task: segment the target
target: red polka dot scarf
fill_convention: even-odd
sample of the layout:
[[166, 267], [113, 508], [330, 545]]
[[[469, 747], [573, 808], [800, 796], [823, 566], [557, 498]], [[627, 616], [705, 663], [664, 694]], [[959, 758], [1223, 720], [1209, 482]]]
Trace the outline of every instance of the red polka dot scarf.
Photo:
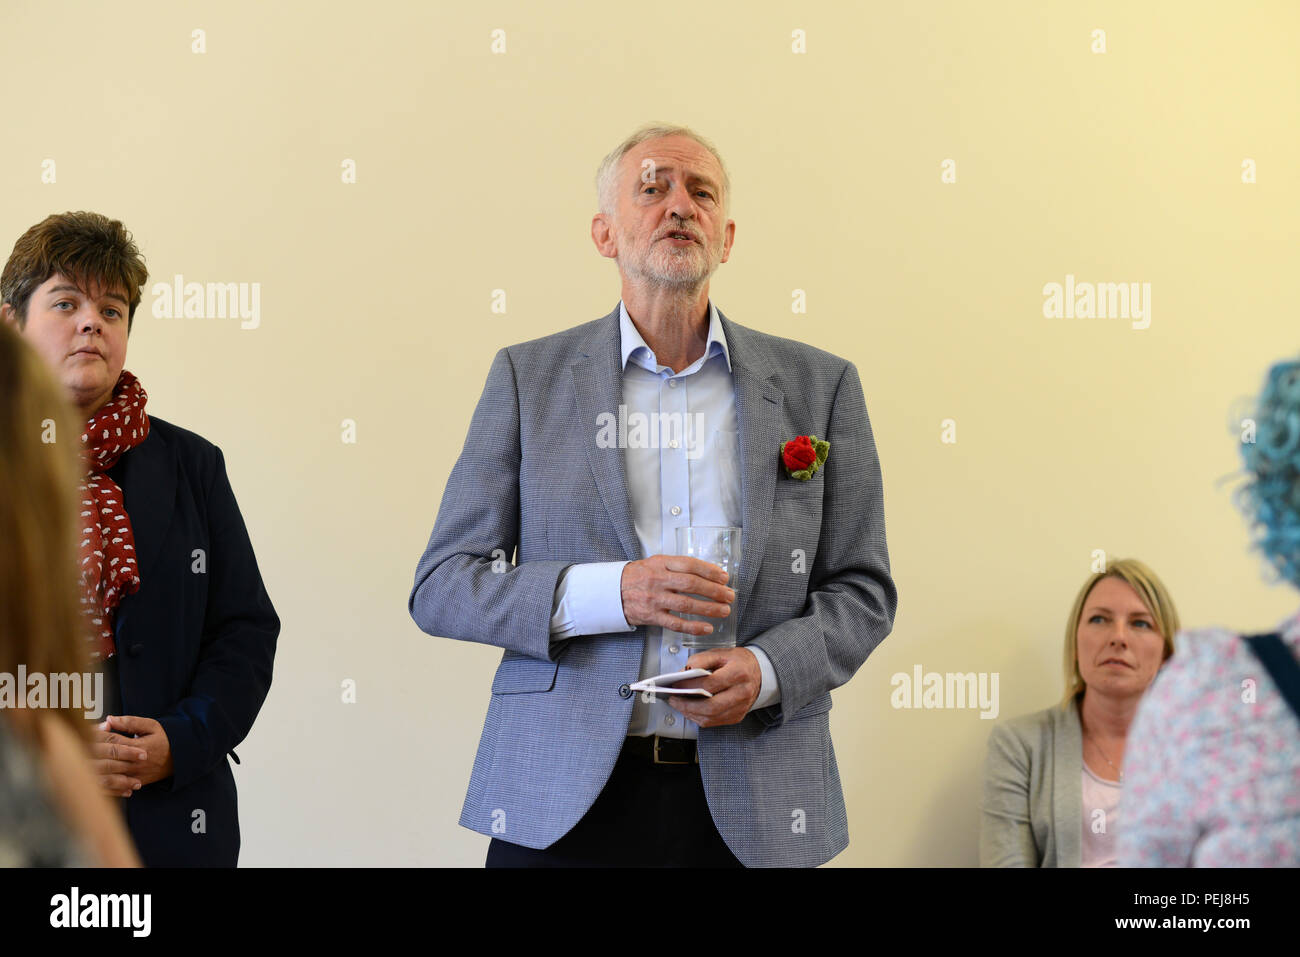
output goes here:
[[89, 621], [93, 659], [112, 657], [115, 651], [113, 624], [115, 611], [124, 594], [136, 593], [140, 585], [133, 530], [125, 508], [122, 489], [106, 474], [125, 452], [141, 444], [149, 433], [149, 420], [145, 410], [147, 394], [134, 375], [123, 369], [109, 402], [88, 420], [86, 431], [81, 437], [86, 476], [79, 488], [81, 499], [80, 577], [83, 611]]

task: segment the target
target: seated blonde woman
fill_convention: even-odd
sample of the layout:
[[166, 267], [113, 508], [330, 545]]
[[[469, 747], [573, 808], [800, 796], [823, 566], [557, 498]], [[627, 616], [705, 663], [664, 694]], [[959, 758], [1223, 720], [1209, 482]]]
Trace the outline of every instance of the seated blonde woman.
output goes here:
[[[85, 674], [91, 670], [77, 590], [77, 544], [79, 428], [59, 388], [38, 357], [7, 325], [0, 324], [0, 485], [0, 672], [16, 683], [20, 665], [27, 675]], [[124, 824], [91, 771], [91, 727], [82, 710], [8, 706], [0, 701], [0, 866], [138, 866], [139, 861]]]
[[1157, 576], [1139, 560], [1112, 561], [1106, 571], [1093, 574], [1082, 586], [1067, 620], [1064, 667], [1067, 691], [1061, 704], [1001, 723], [992, 730], [985, 763], [980, 838], [980, 864], [989, 867], [1100, 867], [1116, 865], [1116, 835], [1125, 826], [1119, 808], [1124, 783], [1123, 764], [1129, 730], [1143, 694], [1173, 651], [1173, 637], [1180, 626], [1173, 601]]

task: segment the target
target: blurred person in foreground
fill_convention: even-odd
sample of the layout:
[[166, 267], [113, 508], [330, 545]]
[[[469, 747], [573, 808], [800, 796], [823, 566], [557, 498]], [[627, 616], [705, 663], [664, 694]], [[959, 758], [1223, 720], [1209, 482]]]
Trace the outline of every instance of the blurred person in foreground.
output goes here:
[[90, 663], [78, 608], [74, 523], [77, 512], [76, 485], [80, 474], [76, 423], [57, 386], [39, 359], [13, 331], [0, 323], [0, 498], [0, 653], [0, 674], [9, 682], [8, 690], [24, 698], [0, 697], [0, 866], [138, 866], [139, 861], [120, 817], [102, 792], [90, 766], [91, 727], [78, 707], [28, 707], [26, 688], [16, 686], [20, 666], [27, 675], [81, 675], [90, 672]]
[[981, 867], [1105, 867], [1117, 864], [1116, 838], [1128, 825], [1126, 813], [1121, 816], [1121, 796], [1129, 787], [1124, 774], [1127, 741], [1140, 699], [1174, 649], [1173, 636], [1180, 626], [1174, 603], [1160, 579], [1141, 561], [1126, 559], [1113, 562], [1104, 571], [1095, 573], [1083, 584], [1067, 621], [1064, 662], [1066, 693], [1061, 704], [999, 724], [991, 732], [985, 765], [980, 840]]
[[121, 222], [88, 211], [52, 215], [20, 236], [0, 276], [0, 317], [17, 328], [56, 376], [80, 417], [84, 461], [79, 522], [73, 538], [79, 543], [83, 611], [90, 625], [90, 656], [104, 667], [108, 717], [95, 735], [95, 766], [104, 789], [123, 799], [127, 825], [147, 866], [236, 866], [240, 844], [235, 781], [227, 758], [247, 735], [269, 689], [279, 622], [262, 582], [249, 538], [227, 477], [223, 455], [211, 442], [148, 413], [145, 388], [124, 366], [130, 329], [148, 272], [139, 251]]
[[[1187, 867], [1300, 866], [1300, 615], [1299, 611], [1281, 622], [1275, 632], [1247, 637], [1225, 627], [1191, 630], [1179, 635], [1177, 658], [1164, 670], [1139, 709], [1133, 729], [1124, 825], [1118, 845], [1121, 866]], [[1255, 416], [1255, 441], [1240, 444], [1249, 481], [1238, 490], [1238, 498], [1259, 537], [1255, 544], [1286, 583], [1300, 589], [1300, 361], [1274, 364], [1267, 376]]]

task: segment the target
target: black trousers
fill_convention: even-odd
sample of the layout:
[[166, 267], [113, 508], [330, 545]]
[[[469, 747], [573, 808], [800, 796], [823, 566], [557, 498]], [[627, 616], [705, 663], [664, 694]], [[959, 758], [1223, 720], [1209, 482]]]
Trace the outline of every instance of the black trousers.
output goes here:
[[698, 764], [657, 764], [623, 750], [608, 781], [591, 808], [570, 831], [546, 849], [534, 849], [492, 838], [485, 867], [743, 867], [719, 835], [708, 808]]

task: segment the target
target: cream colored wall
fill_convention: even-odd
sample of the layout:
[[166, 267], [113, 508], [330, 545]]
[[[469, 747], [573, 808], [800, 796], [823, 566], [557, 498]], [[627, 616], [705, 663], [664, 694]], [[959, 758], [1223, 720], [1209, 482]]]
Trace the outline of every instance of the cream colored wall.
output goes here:
[[[126, 363], [150, 392], [150, 411], [220, 444], [283, 627], [272, 691], [237, 767], [246, 865], [481, 865], [488, 840], [456, 825], [499, 651], [422, 635], [405, 612], [412, 576], [495, 351], [604, 315], [619, 300], [617, 269], [589, 241], [596, 163], [637, 124], [656, 119], [689, 124], [715, 140], [732, 170], [737, 243], [712, 285], [713, 299], [737, 322], [826, 348], [858, 364], [882, 460], [890, 551], [901, 600], [895, 630], [836, 698], [831, 718], [853, 838], [839, 865], [974, 864], [980, 763], [991, 723], [972, 711], [893, 709], [890, 676], [903, 671], [999, 672], [1001, 717], [1041, 708], [1059, 697], [1063, 621], [1096, 549], [1146, 560], [1169, 585], [1186, 625], [1270, 626], [1297, 605], [1293, 590], [1267, 586], [1221, 477], [1239, 468], [1229, 412], [1296, 343], [1294, 292], [1300, 200], [1298, 9], [1293, 3], [722, 4], [200, 3], [5, 3], [0, 10], [6, 92], [0, 247], [50, 212], [87, 207], [125, 220], [146, 253], [153, 281], [260, 282], [261, 320], [154, 318], [146, 289]], [[1151, 283], [1151, 326], [1136, 331], [1128, 321], [1044, 318], [1042, 288], [1066, 278]], [[808, 313], [791, 314], [793, 289], [806, 290]], [[490, 311], [492, 289], [506, 290], [507, 314]], [[356, 680], [357, 704], [340, 703], [343, 680]], [[1243, 159], [1257, 161], [1258, 183], [1241, 182]], [[955, 419], [957, 443], [941, 443], [942, 420]], [[956, 160], [956, 183], [940, 182], [943, 160]], [[356, 420], [356, 444], [341, 441], [342, 420]], [[1105, 29], [1107, 53], [1091, 53], [1094, 29]], [[340, 182], [344, 160], [356, 161], [356, 184]], [[806, 31], [806, 54], [791, 52], [793, 30]], [[492, 54], [492, 30], [504, 30], [505, 54]], [[193, 30], [205, 30], [206, 53], [192, 53]], [[41, 182], [44, 160], [54, 159], [56, 183]]]

